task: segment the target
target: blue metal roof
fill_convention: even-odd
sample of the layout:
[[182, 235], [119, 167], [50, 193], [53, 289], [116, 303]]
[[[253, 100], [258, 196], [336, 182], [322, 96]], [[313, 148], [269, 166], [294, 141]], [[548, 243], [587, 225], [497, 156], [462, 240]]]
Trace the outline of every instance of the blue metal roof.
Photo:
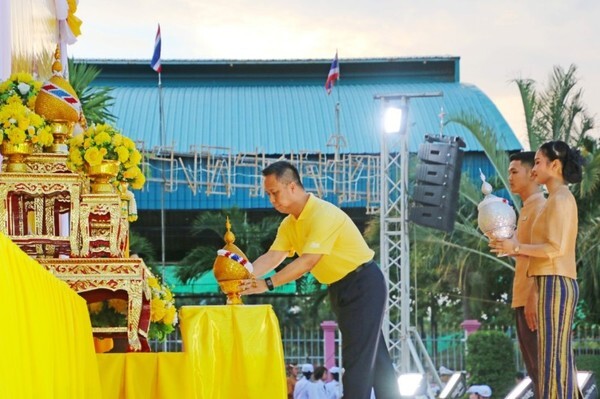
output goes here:
[[[437, 134], [439, 130], [439, 114], [442, 106], [447, 115], [475, 113], [499, 134], [499, 147], [506, 150], [520, 150], [521, 145], [496, 107], [485, 94], [474, 85], [459, 83], [459, 59], [455, 57], [429, 58], [340, 60], [341, 78], [331, 95], [325, 94], [324, 85], [330, 60], [270, 61], [164, 61], [162, 74], [165, 136], [165, 145], [174, 146], [177, 152], [186, 153], [193, 146], [227, 147], [236, 152], [260, 151], [269, 154], [297, 153], [301, 151], [333, 153], [335, 148], [326, 145], [330, 136], [336, 133], [335, 104], [340, 101], [340, 134], [346, 138], [347, 147], [340, 150], [345, 153], [376, 153], [380, 152], [379, 127], [380, 103], [373, 98], [375, 94], [443, 92], [443, 98], [414, 98], [409, 103], [410, 152], [416, 152], [425, 134]], [[159, 94], [156, 75], [145, 61], [86, 61], [98, 65], [104, 70], [96, 84], [114, 87], [115, 102], [111, 111], [118, 117], [117, 125], [132, 139], [143, 141], [146, 149], [158, 147], [161, 143], [159, 123]], [[455, 124], [448, 124], [443, 134], [462, 137], [467, 144], [466, 151], [481, 151], [481, 147], [467, 130]]]

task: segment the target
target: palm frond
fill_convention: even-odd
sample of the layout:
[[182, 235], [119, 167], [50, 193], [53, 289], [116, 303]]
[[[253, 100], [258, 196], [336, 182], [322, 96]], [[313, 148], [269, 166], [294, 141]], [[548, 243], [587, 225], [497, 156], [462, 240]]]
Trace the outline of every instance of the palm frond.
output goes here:
[[542, 132], [540, 132], [535, 120], [535, 115], [537, 114], [538, 106], [538, 95], [535, 88], [535, 81], [528, 79], [515, 79], [514, 81], [518, 87], [521, 97], [524, 112], [529, 148], [534, 149], [538, 148], [543, 142], [543, 137]]
[[[498, 147], [498, 138], [494, 131], [479, 118], [472, 115], [461, 114], [457, 116], [451, 116], [449, 119], [450, 122], [458, 123], [468, 129], [478, 141], [483, 148], [485, 154], [495, 170], [497, 176], [501, 182], [503, 187], [496, 187], [496, 189], [509, 187], [508, 182], [508, 168], [509, 160], [507, 154]], [[513, 195], [509, 191], [509, 195], [513, 203], [519, 203]]]
[[68, 59], [69, 77], [69, 82], [75, 91], [81, 103], [83, 112], [88, 124], [97, 124], [111, 122], [116, 122], [116, 117], [109, 110], [114, 103], [114, 98], [111, 94], [113, 89], [108, 87], [93, 87], [93, 82], [99, 75], [101, 70], [95, 66], [85, 63], [76, 62], [72, 59]]

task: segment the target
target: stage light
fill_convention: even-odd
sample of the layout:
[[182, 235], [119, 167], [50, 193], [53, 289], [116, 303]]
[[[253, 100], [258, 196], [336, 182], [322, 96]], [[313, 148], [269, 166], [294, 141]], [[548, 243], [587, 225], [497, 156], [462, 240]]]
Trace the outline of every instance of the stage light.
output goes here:
[[592, 372], [586, 371], [578, 371], [577, 376], [578, 386], [582, 394], [584, 399], [597, 399], [599, 396], [596, 381], [594, 377]]
[[383, 127], [384, 133], [389, 134], [400, 133], [401, 127], [403, 112], [401, 108], [395, 107], [390, 106], [385, 109], [383, 119]]
[[413, 397], [427, 394], [426, 393], [426, 388], [425, 380], [422, 374], [418, 373], [406, 373], [408, 374], [403, 374], [398, 377], [398, 384], [400, 392], [401, 397]]
[[464, 374], [461, 372], [454, 372], [442, 390], [438, 398], [443, 399], [454, 399], [462, 397], [466, 391], [466, 380]]
[[534, 399], [534, 391], [532, 382], [530, 377], [526, 377], [521, 381], [517, 385], [504, 399]]

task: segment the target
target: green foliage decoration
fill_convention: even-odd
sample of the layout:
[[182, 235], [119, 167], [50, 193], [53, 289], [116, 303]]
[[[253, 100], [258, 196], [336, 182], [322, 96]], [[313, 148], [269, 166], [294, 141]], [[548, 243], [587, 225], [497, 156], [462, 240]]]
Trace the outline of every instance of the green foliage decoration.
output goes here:
[[513, 344], [511, 338], [504, 333], [499, 331], [478, 331], [468, 336], [467, 343], [466, 369], [470, 376], [468, 384], [485, 384], [491, 386], [493, 393], [493, 397], [505, 397], [514, 384], [515, 366], [515, 361]]

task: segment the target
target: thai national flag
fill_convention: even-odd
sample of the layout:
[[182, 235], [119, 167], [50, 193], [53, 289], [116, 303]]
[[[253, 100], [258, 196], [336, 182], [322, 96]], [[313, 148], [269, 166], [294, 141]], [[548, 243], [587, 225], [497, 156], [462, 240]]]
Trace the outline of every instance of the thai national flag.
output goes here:
[[160, 24], [159, 24], [155, 40], [154, 51], [152, 59], [150, 64], [151, 66], [156, 72], [161, 73], [162, 69], [161, 62], [161, 39]]
[[325, 88], [327, 92], [327, 94], [330, 94], [336, 81], [339, 80], [340, 76], [340, 70], [338, 60], [338, 55], [337, 50], [335, 56], [335, 57], [332, 62], [327, 79], [325, 84]]

